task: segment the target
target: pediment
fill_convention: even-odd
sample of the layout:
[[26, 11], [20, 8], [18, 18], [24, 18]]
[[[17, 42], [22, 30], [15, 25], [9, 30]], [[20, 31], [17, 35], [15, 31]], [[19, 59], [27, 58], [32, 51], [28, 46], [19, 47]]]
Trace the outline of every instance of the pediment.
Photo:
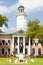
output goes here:
[[25, 34], [25, 31], [23, 30], [18, 30], [13, 34]]

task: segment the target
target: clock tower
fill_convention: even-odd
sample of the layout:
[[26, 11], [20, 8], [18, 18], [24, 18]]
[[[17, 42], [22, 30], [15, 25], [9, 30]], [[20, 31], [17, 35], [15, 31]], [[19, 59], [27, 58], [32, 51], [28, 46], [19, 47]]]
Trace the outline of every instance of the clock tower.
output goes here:
[[22, 5], [18, 7], [18, 13], [16, 14], [17, 26], [17, 30], [25, 30], [26, 28], [26, 17], [27, 15], [24, 11], [24, 5], [23, 7]]

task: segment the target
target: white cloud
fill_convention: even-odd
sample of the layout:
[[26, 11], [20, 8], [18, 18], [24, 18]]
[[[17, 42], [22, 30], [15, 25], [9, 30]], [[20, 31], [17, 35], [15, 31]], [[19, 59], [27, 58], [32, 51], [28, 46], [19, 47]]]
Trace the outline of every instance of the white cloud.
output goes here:
[[8, 12], [8, 8], [7, 7], [2, 5], [1, 7], [0, 5], [0, 14], [7, 13]]
[[9, 13], [11, 11], [12, 12], [17, 10], [18, 4], [18, 3], [15, 4], [9, 7]]
[[3, 14], [12, 12], [16, 10], [17, 9], [17, 5], [18, 4], [14, 5], [8, 7], [4, 5], [1, 5], [0, 8], [0, 14]]
[[1, 3], [0, 8], [0, 14], [3, 14], [10, 13], [14, 11], [16, 11], [18, 4], [18, 3], [15, 4], [10, 6], [2, 5]]
[[22, 3], [22, 4], [25, 8], [26, 13], [27, 12], [31, 11], [35, 11], [43, 9], [43, 0], [17, 0], [19, 1], [15, 4], [10, 6], [9, 7], [4, 5], [0, 5], [0, 12], [1, 14], [8, 13], [15, 11], [16, 11], [18, 6]]
[[43, 6], [43, 0], [19, 0], [19, 5], [21, 2], [23, 6], [24, 5], [26, 11], [30, 11], [35, 10], [36, 11], [37, 10], [41, 10], [41, 9]]

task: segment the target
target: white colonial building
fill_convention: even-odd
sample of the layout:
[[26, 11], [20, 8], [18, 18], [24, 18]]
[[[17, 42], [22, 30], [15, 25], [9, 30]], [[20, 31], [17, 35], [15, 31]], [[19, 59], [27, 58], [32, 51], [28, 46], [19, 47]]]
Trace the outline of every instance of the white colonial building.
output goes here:
[[[25, 57], [25, 48], [27, 53], [29, 56], [30, 54], [30, 45], [28, 45], [27, 49], [25, 46], [26, 43], [29, 44], [28, 40], [27, 43], [25, 38], [26, 28], [26, 19], [27, 15], [24, 11], [24, 7], [22, 5], [18, 7], [18, 11], [16, 15], [17, 25], [15, 32], [13, 32], [12, 37], [12, 43], [11, 47], [12, 45], [11, 50], [12, 51], [16, 50], [17, 54], [15, 55], [23, 54]], [[15, 49], [14, 47], [15, 45]]]
[[31, 46], [30, 37], [27, 41], [25, 38], [26, 30], [26, 19], [27, 15], [24, 11], [24, 5], [23, 7], [22, 5], [18, 7], [18, 13], [16, 14], [16, 18], [17, 22], [16, 20], [17, 24], [15, 30], [10, 30], [12, 31], [5, 33], [7, 32], [2, 32], [0, 29], [0, 56], [2, 56], [2, 57], [7, 55], [5, 54], [9, 55], [13, 55], [13, 52], [16, 52], [16, 56], [20, 55], [18, 54], [23, 54], [25, 56], [30, 56], [32, 53], [35, 57], [36, 56], [39, 54], [43, 54], [43, 50], [41, 44], [40, 45], [37, 38], [36, 38], [32, 41], [34, 41], [32, 45]]

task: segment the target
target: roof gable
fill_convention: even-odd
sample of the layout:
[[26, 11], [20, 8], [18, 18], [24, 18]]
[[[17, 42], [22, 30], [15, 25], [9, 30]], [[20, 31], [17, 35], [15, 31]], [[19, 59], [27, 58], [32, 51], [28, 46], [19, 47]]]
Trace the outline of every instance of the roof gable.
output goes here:
[[23, 30], [17, 30], [17, 31], [13, 33], [15, 34], [25, 34], [25, 31]]

